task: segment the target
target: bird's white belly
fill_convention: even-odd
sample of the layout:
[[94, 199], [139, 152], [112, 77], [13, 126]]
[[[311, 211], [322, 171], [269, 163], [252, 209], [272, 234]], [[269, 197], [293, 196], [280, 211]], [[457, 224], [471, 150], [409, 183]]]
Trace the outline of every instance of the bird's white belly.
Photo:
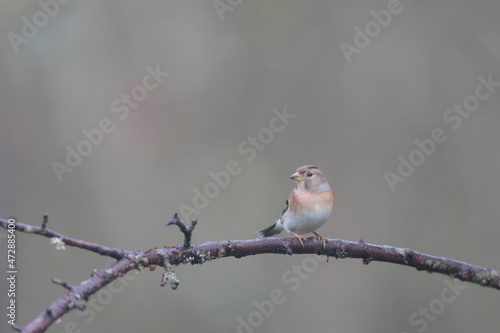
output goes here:
[[331, 207], [327, 207], [329, 208], [323, 210], [307, 211], [300, 214], [296, 214], [293, 216], [287, 216], [283, 222], [283, 226], [286, 231], [292, 232], [300, 234], [304, 234], [311, 233], [321, 227], [329, 218], [331, 211]]

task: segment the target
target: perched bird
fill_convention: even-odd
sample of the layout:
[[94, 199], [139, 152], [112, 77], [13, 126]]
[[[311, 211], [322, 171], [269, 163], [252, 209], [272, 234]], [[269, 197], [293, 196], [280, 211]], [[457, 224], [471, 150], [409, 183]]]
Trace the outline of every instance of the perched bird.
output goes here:
[[295, 186], [284, 206], [281, 217], [275, 223], [269, 227], [258, 231], [263, 237], [267, 237], [279, 234], [283, 230], [287, 231], [300, 241], [303, 247], [303, 240], [307, 239], [299, 234], [313, 233], [317, 239], [323, 241], [323, 248], [327, 239], [315, 232], [319, 228], [329, 219], [334, 203], [334, 194], [323, 173], [317, 167], [310, 165], [306, 165], [297, 169], [295, 173], [289, 177], [295, 181]]

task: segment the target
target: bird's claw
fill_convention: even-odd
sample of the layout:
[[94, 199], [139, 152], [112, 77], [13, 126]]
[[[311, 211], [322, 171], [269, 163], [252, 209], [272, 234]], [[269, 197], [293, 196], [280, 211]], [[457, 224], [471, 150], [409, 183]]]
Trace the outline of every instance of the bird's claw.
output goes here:
[[326, 244], [326, 242], [329, 242], [329, 239], [324, 237], [319, 234], [315, 232], [312, 233], [316, 236], [317, 239], [322, 241], [323, 245], [323, 248], [325, 248]]
[[291, 232], [290, 232], [294, 237], [294, 238], [298, 239], [300, 243], [302, 246], [303, 248], [304, 246], [303, 241], [307, 240], [306, 238], [295, 233]]

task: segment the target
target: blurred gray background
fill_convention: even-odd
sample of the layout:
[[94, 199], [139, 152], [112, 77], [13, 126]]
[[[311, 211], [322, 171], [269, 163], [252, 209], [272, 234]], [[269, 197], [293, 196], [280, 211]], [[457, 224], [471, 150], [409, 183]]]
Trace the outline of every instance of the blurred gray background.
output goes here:
[[[481, 76], [500, 83], [500, 3], [496, 1], [401, 1], [399, 8], [394, 1], [217, 1], [196, 1], [76, 1], [45, 8], [35, 1], [2, 1], [0, 16], [0, 141], [0, 210], [2, 218], [13, 216], [23, 223], [40, 224], [43, 212], [50, 212], [49, 228], [75, 238], [131, 250], [183, 243], [179, 230], [162, 226], [183, 205], [193, 206], [194, 189], [202, 190], [211, 180], [209, 173], [224, 170], [228, 161], [236, 160], [242, 169], [194, 216], [200, 220], [193, 237], [193, 243], [229, 239], [250, 239], [276, 219], [294, 183], [287, 178], [299, 165], [315, 164], [325, 173], [337, 196], [331, 220], [317, 231], [326, 236], [398, 246], [500, 269], [498, 236], [500, 231], [500, 87], [490, 94], [467, 119], [444, 121], [448, 109], [473, 98]], [[365, 267], [359, 260], [331, 260], [328, 264], [307, 256], [262, 255], [238, 260], [224, 259], [198, 266], [182, 266], [175, 269], [181, 284], [176, 291], [160, 287], [161, 270], [129, 274], [126, 288], [117, 283], [94, 297], [94, 314], [71, 312], [49, 332], [143, 331], [148, 332], [405, 332], [445, 332], [498, 331], [499, 291], [468, 284], [449, 305], [441, 299], [450, 278], [376, 261]], [[91, 271], [113, 263], [111, 259], [73, 248], [57, 252], [46, 238], [18, 233], [18, 325], [26, 325], [65, 291], [49, 282], [53, 275], [74, 285], [89, 277]], [[435, 128], [441, 128], [447, 137], [404, 182], [396, 183], [392, 192], [383, 173], [398, 173], [399, 155], [406, 159], [418, 148], [413, 141], [428, 139]], [[57, 178], [53, 163], [66, 164], [67, 147], [84, 149], [84, 132], [96, 129], [108, 118], [114, 128], [70, 171]], [[270, 140], [267, 135], [274, 108], [297, 116]], [[255, 304], [269, 299], [276, 288], [287, 298], [268, 317], [258, 313]], [[149, 68], [169, 73], [146, 97], [139, 94]], [[347, 58], [340, 45], [355, 45], [356, 27], [364, 32], [368, 24], [372, 38]], [[267, 142], [250, 162], [237, 148], [250, 148], [248, 137], [260, 134]], [[133, 92], [142, 99], [125, 116], [126, 103], [113, 101]], [[388, 6], [399, 12], [380, 25], [371, 12], [387, 11]], [[6, 309], [6, 280], [0, 281], [2, 308]], [[310, 272], [301, 279], [291, 269], [305, 266]], [[438, 314], [427, 319], [418, 311], [430, 307]], [[0, 238], [2, 253], [6, 253], [6, 239]], [[30, 32], [26, 22], [41, 26]], [[6, 332], [7, 324], [2, 319], [0, 330]], [[252, 319], [255, 327], [240, 325]], [[7, 255], [1, 255], [2, 268]]]

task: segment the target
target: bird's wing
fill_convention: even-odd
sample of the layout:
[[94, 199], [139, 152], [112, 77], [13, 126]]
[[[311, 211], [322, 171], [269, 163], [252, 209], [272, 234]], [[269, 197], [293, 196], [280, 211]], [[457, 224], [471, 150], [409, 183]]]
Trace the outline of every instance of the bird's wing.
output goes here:
[[282, 213], [282, 217], [288, 209], [289, 207], [289, 199], [287, 199], [283, 208]]

